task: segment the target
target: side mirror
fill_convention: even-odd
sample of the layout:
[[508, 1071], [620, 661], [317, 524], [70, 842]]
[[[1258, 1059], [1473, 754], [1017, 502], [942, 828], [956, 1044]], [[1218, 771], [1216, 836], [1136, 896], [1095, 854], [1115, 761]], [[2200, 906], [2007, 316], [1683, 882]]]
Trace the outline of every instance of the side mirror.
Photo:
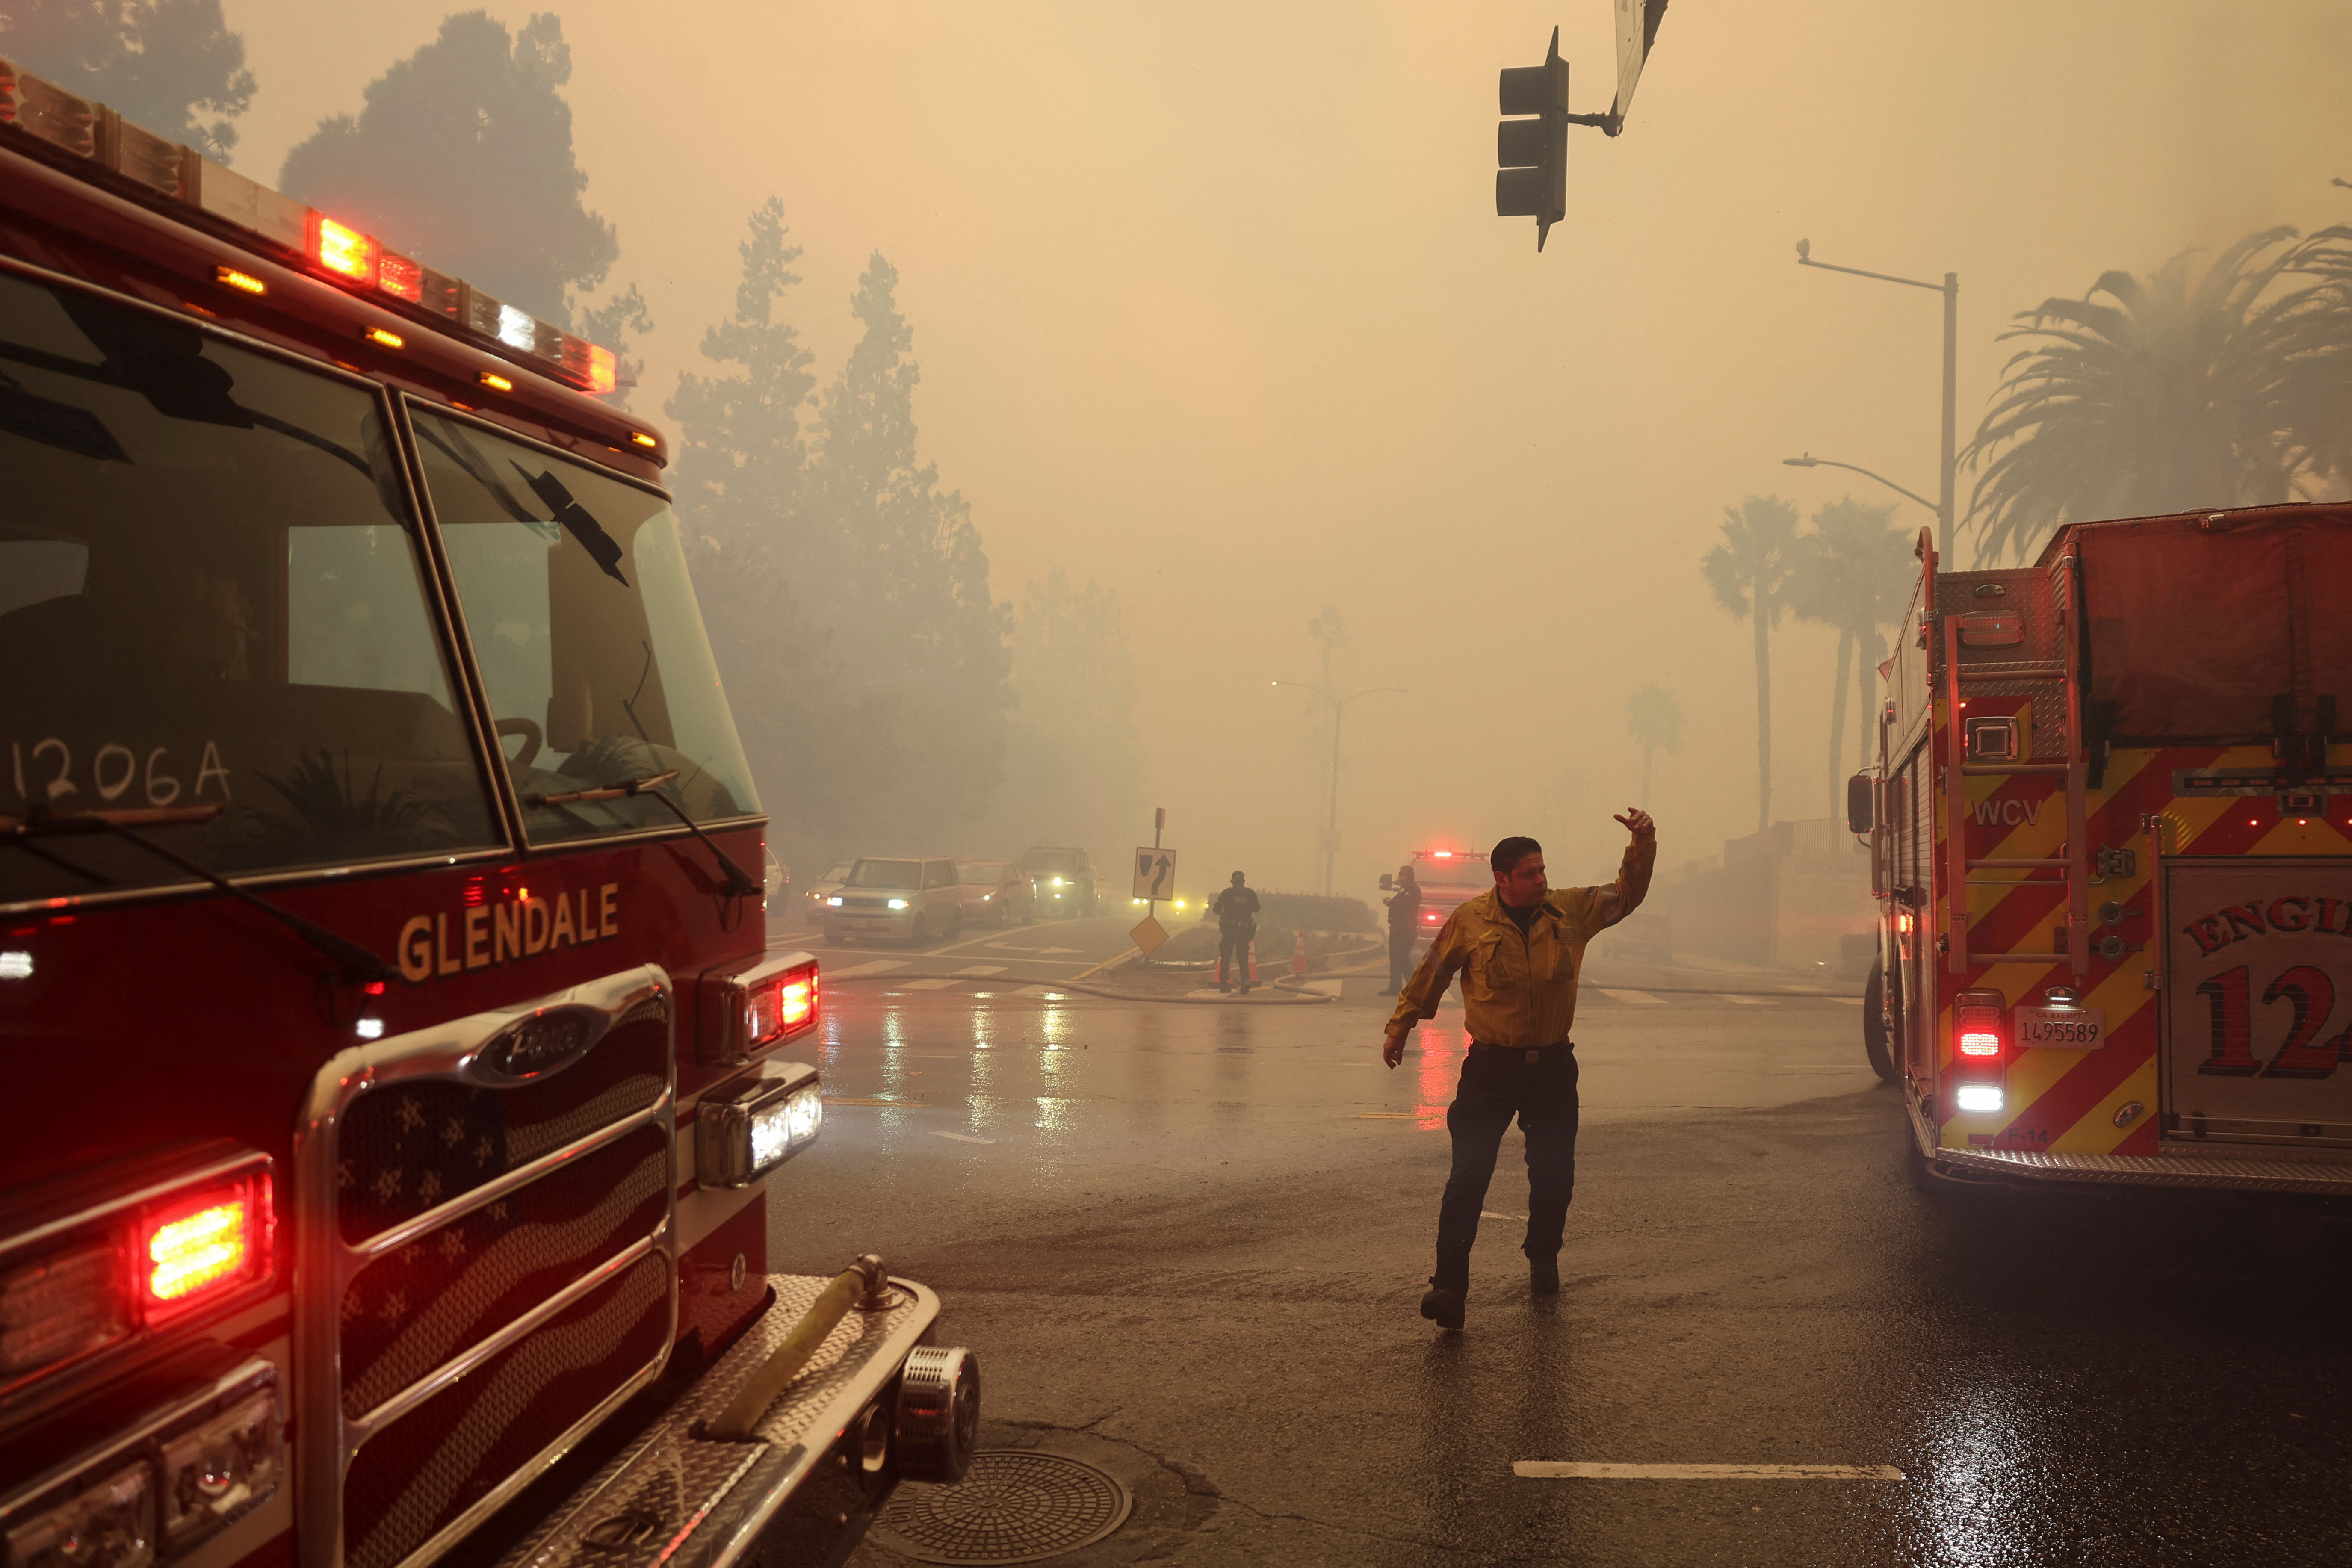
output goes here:
[[1852, 775], [1847, 784], [1846, 815], [1850, 831], [1857, 835], [1871, 833], [1875, 822], [1875, 776], [1866, 772]]
[[1395, 891], [1395, 879], [1393, 874], [1383, 873], [1379, 879], [1379, 889], [1384, 891]]

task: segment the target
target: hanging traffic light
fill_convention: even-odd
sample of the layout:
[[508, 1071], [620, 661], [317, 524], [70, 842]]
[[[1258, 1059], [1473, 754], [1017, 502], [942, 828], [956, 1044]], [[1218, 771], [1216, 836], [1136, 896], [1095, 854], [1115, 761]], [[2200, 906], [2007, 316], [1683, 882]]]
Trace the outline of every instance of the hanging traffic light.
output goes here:
[[1558, 26], [1554, 28], [1545, 63], [1536, 67], [1505, 68], [1499, 73], [1499, 112], [1520, 118], [1504, 119], [1497, 127], [1496, 216], [1531, 216], [1537, 218], [1539, 252], [1551, 225], [1564, 219], [1570, 65], [1559, 57]]

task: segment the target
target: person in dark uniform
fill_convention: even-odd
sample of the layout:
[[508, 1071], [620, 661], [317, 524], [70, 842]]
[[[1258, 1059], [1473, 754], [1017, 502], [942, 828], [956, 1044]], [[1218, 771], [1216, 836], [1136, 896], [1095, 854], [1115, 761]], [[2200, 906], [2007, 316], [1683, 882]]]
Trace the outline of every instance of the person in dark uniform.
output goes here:
[[1245, 994], [1251, 990], [1250, 951], [1261, 906], [1255, 891], [1245, 886], [1244, 873], [1238, 869], [1232, 874], [1230, 886], [1219, 893], [1212, 907], [1219, 921], [1220, 946], [1218, 990], [1230, 991], [1232, 980], [1238, 980], [1240, 992]]
[[1395, 891], [1384, 901], [1387, 911], [1390, 971], [1388, 984], [1379, 994], [1394, 995], [1412, 972], [1411, 953], [1418, 925], [1422, 897], [1412, 867], [1409, 864], [1399, 868]]
[[1383, 1061], [1397, 1068], [1412, 1027], [1433, 1015], [1457, 972], [1461, 973], [1468, 1038], [1456, 1096], [1447, 1113], [1453, 1161], [1439, 1214], [1436, 1266], [1420, 1311], [1447, 1331], [1459, 1331], [1464, 1321], [1470, 1252], [1502, 1137], [1516, 1115], [1525, 1136], [1530, 1205], [1522, 1249], [1528, 1260], [1531, 1296], [1554, 1296], [1559, 1290], [1558, 1258], [1572, 1190], [1579, 1118], [1578, 1069], [1570, 1036], [1582, 958], [1589, 940], [1633, 911], [1645, 895], [1656, 858], [1654, 824], [1646, 812], [1634, 808], [1614, 818], [1633, 835], [1615, 881], [1603, 887], [1550, 889], [1540, 847], [1534, 839], [1515, 836], [1495, 845], [1490, 861], [1496, 887], [1456, 908], [1404, 989], [1384, 1035]]

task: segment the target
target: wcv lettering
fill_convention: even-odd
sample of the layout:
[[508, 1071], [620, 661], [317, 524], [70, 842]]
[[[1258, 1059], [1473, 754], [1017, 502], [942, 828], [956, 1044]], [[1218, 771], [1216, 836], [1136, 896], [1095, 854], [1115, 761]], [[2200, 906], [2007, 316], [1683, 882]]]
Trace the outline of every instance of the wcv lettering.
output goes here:
[[411, 984], [618, 936], [617, 883], [606, 883], [598, 888], [559, 892], [551, 899], [523, 892], [493, 905], [474, 905], [454, 918], [447, 914], [419, 915], [407, 920], [401, 931], [396, 949], [401, 975]]
[[2033, 826], [2037, 824], [2040, 812], [2048, 802], [2046, 798], [2032, 801], [2007, 800], [1985, 800], [1972, 803], [1976, 824], [1980, 826]]

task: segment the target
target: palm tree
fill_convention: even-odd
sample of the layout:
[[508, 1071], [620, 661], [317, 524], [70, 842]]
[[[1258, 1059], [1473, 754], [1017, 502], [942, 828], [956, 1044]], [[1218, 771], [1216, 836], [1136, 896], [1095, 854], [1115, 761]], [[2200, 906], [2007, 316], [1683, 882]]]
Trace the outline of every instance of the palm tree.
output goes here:
[[1811, 531], [1800, 538], [1801, 560], [1790, 586], [1790, 607], [1800, 619], [1832, 626], [1839, 637], [1829, 731], [1829, 781], [1832, 818], [1843, 812], [1843, 738], [1850, 672], [1853, 677], [1861, 711], [1861, 754], [1868, 756], [1873, 669], [1885, 647], [1877, 629], [1905, 614], [1913, 576], [1913, 534], [1894, 523], [1895, 506], [1863, 503], [1849, 496], [1822, 507], [1814, 515]]
[[1722, 540], [1702, 558], [1702, 574], [1718, 603], [1727, 613], [1752, 620], [1758, 707], [1759, 833], [1769, 827], [1771, 780], [1769, 632], [1777, 626], [1790, 577], [1796, 563], [1798, 511], [1792, 504], [1775, 496], [1748, 496], [1736, 508], [1726, 508]]
[[[2021, 558], [2061, 522], [2287, 500], [2307, 469], [2325, 471], [2346, 455], [2345, 353], [2352, 349], [2352, 233], [2336, 229], [2293, 246], [2294, 230], [2281, 226], [2245, 237], [2200, 268], [2185, 251], [2144, 279], [2119, 269], [2102, 274], [2083, 300], [2050, 298], [2000, 336], [2029, 341], [2010, 361], [1991, 407], [1962, 457], [1972, 468], [1984, 464], [1970, 506], [1981, 563], [2009, 549]], [[2299, 274], [2314, 280], [2283, 289], [2282, 279]]]
[[1645, 811], [1650, 806], [1653, 758], [1660, 748], [1673, 754], [1679, 749], [1685, 717], [1677, 698], [1665, 688], [1653, 680], [1629, 695], [1626, 705], [1629, 732], [1643, 750], [1643, 766], [1641, 805]]

